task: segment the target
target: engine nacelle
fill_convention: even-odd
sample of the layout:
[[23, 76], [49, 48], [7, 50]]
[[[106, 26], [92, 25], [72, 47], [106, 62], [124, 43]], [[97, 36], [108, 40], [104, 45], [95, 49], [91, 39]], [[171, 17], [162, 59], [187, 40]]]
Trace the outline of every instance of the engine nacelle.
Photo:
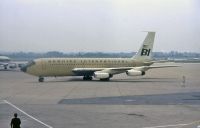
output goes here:
[[145, 72], [144, 71], [140, 71], [132, 69], [127, 71], [126, 70], [126, 74], [129, 76], [140, 76], [145, 75]]
[[94, 77], [99, 79], [103, 79], [111, 77], [110, 76], [110, 74], [108, 73], [98, 72], [94, 72]]

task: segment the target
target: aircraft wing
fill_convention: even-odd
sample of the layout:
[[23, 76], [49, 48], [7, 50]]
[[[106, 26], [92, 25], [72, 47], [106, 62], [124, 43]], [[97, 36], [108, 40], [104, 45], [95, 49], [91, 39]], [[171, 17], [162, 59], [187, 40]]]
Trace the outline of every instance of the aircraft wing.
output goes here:
[[9, 63], [0, 63], [0, 65], [5, 66], [9, 65], [7, 64]]
[[159, 66], [146, 66], [132, 67], [125, 67], [111, 68], [105, 69], [101, 71], [103, 72], [110, 71], [106, 73], [116, 74], [119, 74], [125, 72], [129, 70], [142, 71], [146, 71], [150, 69], [158, 68], [162, 68], [177, 67], [181, 67], [177, 65], [163, 65]]
[[71, 71], [73, 72], [77, 75], [83, 76], [81, 75], [87, 75], [91, 76], [95, 73], [93, 72], [101, 72], [108, 73], [114, 75], [112, 74], [117, 74], [122, 73], [133, 68], [134, 67], [118, 67], [114, 68], [75, 68]]
[[148, 66], [132, 67], [124, 67], [108, 68], [74, 68], [72, 71], [77, 75], [78, 75], [82, 76], [87, 75], [91, 76], [94, 75], [94, 72], [103, 73], [108, 73], [112, 75], [123, 73], [129, 70], [140, 71], [146, 71], [150, 69], [159, 68], [177, 67], [180, 67], [177, 65], [164, 65], [160, 66]]

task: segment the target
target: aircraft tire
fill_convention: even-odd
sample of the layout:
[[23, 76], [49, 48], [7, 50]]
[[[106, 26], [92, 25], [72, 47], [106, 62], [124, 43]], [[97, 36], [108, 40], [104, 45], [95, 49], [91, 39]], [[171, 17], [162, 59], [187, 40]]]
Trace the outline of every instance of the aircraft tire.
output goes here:
[[84, 75], [83, 80], [87, 81], [88, 80], [92, 80], [92, 76], [85, 76]]
[[109, 81], [111, 79], [109, 78], [104, 78], [100, 79], [100, 81]]
[[39, 77], [38, 81], [40, 82], [44, 82], [44, 78], [43, 77]]

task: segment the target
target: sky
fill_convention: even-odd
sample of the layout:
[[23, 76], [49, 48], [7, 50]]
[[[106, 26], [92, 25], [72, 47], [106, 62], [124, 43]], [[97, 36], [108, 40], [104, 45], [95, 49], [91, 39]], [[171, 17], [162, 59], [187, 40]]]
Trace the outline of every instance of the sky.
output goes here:
[[143, 31], [155, 31], [156, 33], [154, 48], [154, 51], [159, 52], [168, 52], [172, 51], [187, 52], [200, 52], [200, 0], [0, 0], [0, 52], [37, 52], [58, 51], [67, 53], [68, 52], [133, 52], [138, 50], [147, 33]]

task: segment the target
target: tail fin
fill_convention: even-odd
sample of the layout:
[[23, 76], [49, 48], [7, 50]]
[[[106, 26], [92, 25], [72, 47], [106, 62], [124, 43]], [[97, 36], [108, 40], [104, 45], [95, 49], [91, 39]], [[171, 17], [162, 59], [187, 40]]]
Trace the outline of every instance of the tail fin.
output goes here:
[[133, 58], [134, 59], [141, 61], [145, 61], [152, 60], [152, 53], [154, 41], [155, 36], [155, 32], [148, 32], [148, 33], [139, 50]]

